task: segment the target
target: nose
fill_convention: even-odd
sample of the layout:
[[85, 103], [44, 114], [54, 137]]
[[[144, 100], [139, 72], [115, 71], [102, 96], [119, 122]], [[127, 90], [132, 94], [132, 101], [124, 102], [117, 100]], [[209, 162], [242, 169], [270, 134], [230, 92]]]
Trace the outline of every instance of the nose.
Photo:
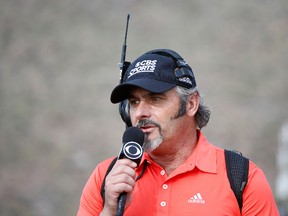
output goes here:
[[133, 117], [133, 115], [136, 120], [146, 119], [144, 118], [149, 118], [151, 115], [151, 109], [150, 105], [146, 102], [144, 101], [146, 100], [141, 100], [143, 101], [140, 101], [136, 107], [133, 107], [130, 111], [130, 115], [132, 119]]

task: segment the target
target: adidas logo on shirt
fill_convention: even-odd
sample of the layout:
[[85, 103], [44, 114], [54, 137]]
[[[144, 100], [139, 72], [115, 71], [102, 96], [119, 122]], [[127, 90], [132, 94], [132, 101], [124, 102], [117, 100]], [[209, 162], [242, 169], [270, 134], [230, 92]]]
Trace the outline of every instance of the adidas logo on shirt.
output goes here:
[[200, 193], [197, 193], [197, 194], [193, 196], [189, 199], [188, 198], [188, 203], [204, 204], [205, 204], [205, 201], [202, 197]]

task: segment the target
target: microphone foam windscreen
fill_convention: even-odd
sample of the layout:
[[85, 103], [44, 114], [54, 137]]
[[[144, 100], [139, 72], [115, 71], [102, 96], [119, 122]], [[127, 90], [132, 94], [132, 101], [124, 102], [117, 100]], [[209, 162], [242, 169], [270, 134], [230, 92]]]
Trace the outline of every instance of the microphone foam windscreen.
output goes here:
[[129, 142], [129, 141], [133, 141], [137, 143], [142, 146], [143, 145], [145, 136], [143, 132], [140, 128], [136, 127], [131, 127], [127, 128], [123, 135], [122, 140], [122, 142], [123, 144]]

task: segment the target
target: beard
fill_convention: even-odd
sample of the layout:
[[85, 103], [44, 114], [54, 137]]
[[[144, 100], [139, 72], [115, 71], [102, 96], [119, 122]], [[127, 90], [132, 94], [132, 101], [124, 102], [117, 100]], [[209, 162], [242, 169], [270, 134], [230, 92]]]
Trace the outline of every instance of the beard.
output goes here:
[[148, 137], [150, 133], [145, 133], [145, 138], [144, 142], [143, 147], [144, 150], [149, 153], [153, 152], [156, 148], [158, 148], [160, 144], [161, 144], [163, 140], [163, 136], [161, 131], [161, 127], [160, 124], [154, 121], [147, 119], [143, 119], [138, 122], [137, 127], [145, 127], [147, 125], [152, 125], [158, 128], [159, 130], [159, 136], [151, 140], [150, 141]]
[[[143, 147], [146, 152], [150, 153], [152, 152], [159, 147], [163, 140], [163, 137], [160, 133], [160, 135], [152, 140], [150, 140], [146, 139], [144, 142]], [[147, 135], [146, 138], [148, 137]]]

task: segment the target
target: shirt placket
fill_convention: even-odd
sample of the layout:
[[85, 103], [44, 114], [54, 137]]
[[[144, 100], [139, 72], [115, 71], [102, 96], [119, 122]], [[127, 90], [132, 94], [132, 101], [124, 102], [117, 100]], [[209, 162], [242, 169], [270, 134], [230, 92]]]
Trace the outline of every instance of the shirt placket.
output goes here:
[[169, 207], [170, 203], [169, 200], [171, 189], [171, 184], [164, 180], [167, 178], [165, 170], [161, 170], [160, 173], [160, 174], [163, 178], [162, 177], [163, 181], [162, 181], [163, 183], [158, 187], [160, 187], [158, 191], [157, 206], [157, 215], [169, 215]]

